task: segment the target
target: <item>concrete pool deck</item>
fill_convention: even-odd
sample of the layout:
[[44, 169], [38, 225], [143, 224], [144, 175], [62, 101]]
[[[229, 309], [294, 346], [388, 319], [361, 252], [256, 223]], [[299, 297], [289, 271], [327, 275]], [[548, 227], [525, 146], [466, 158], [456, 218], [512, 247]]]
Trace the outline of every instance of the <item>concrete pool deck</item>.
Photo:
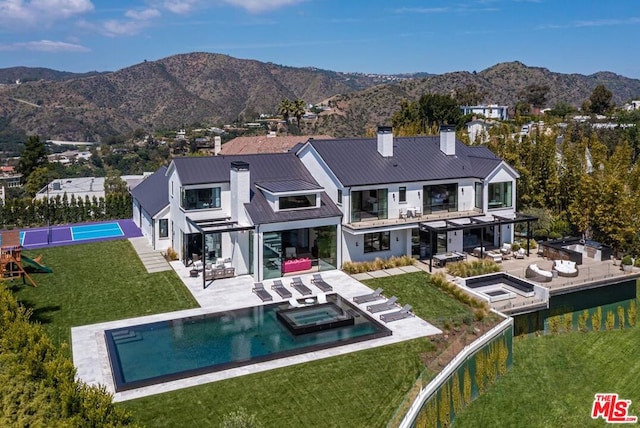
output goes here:
[[[204, 290], [202, 284], [202, 277], [192, 278], [189, 273], [190, 268], [185, 267], [179, 262], [171, 262], [172, 266], [199, 303], [201, 308], [172, 312], [71, 328], [72, 339], [73, 361], [77, 371], [77, 377], [90, 385], [105, 385], [107, 390], [114, 395], [114, 401], [124, 401], [240, 376], [322, 359], [441, 333], [439, 329], [417, 317], [413, 317], [385, 324], [380, 321], [379, 313], [371, 316], [392, 331], [392, 336], [296, 355], [284, 358], [206, 374], [116, 393], [111, 371], [104, 335], [105, 330], [218, 312], [246, 307], [257, 306], [272, 302], [263, 302], [251, 291], [254, 283], [253, 278], [248, 275], [214, 281]], [[335, 293], [352, 302], [353, 296], [371, 293], [371, 289], [342, 271], [335, 270], [322, 273], [323, 279], [333, 287]], [[264, 280], [264, 287], [273, 297], [273, 302], [287, 301], [270, 288], [274, 280]], [[312, 291], [314, 297], [321, 291], [311, 283], [312, 274], [299, 276]], [[291, 277], [280, 278], [296, 299], [304, 297], [290, 286]], [[355, 305], [365, 312], [367, 304]], [[403, 304], [408, 302], [397, 302]]]

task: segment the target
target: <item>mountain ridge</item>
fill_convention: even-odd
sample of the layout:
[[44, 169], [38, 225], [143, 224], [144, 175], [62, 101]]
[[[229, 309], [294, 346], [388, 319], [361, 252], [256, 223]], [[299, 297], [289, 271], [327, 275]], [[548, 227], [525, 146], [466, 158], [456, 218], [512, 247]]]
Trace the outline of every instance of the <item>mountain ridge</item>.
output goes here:
[[[205, 52], [176, 54], [156, 61], [146, 61], [112, 72], [71, 73], [39, 68], [14, 67], [0, 70], [0, 83], [15, 77], [23, 84], [0, 85], [0, 142], [35, 134], [52, 139], [90, 141], [104, 141], [113, 136], [130, 134], [138, 128], [146, 131], [170, 129], [198, 124], [218, 124], [253, 118], [262, 113], [275, 113], [281, 98], [302, 99], [308, 104], [330, 99], [336, 106], [330, 114], [321, 114], [311, 131], [342, 137], [363, 135], [370, 127], [389, 121], [402, 99], [416, 99], [426, 92], [451, 94], [458, 88], [473, 84], [488, 95], [486, 102], [513, 106], [519, 95], [530, 83], [550, 86], [547, 98], [550, 107], [561, 100], [577, 106], [588, 97], [597, 84], [603, 83], [613, 92], [614, 100], [618, 104], [640, 95], [640, 81], [604, 71], [588, 75], [554, 73], [545, 68], [528, 66], [518, 61], [499, 63], [479, 72], [460, 71], [423, 77], [425, 73], [410, 73], [399, 75], [378, 75], [362, 73], [344, 73], [310, 67], [299, 68]], [[20, 80], [19, 71], [27, 76]]]

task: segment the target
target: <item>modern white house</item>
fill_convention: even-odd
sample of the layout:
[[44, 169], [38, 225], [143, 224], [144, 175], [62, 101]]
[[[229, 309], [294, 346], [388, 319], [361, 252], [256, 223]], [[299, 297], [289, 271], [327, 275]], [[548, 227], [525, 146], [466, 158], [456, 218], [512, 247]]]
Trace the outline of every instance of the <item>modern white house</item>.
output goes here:
[[491, 104], [487, 105], [461, 106], [460, 109], [464, 115], [469, 114], [482, 115], [486, 118], [489, 119], [508, 120], [508, 106], [503, 106], [495, 104]]
[[439, 136], [394, 137], [392, 127], [380, 127], [376, 138], [311, 139], [291, 152], [281, 153], [175, 158], [166, 170], [159, 170], [136, 188], [134, 197], [134, 219], [156, 248], [173, 247], [185, 265], [214, 266], [223, 263], [234, 268], [235, 275], [250, 274], [258, 281], [304, 271], [320, 271], [340, 268], [344, 262], [408, 255], [425, 260], [441, 253], [472, 251], [475, 247], [492, 248], [514, 241], [514, 224], [533, 220], [517, 214], [515, 209], [517, 172], [485, 147], [467, 146], [456, 139], [454, 127], [443, 127]]

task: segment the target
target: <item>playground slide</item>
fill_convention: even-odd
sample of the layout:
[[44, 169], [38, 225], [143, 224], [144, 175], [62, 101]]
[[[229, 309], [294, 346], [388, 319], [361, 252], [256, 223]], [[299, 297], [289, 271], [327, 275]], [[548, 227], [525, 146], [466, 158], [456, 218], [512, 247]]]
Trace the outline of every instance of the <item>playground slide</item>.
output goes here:
[[23, 254], [22, 256], [21, 254], [21, 260], [25, 263], [43, 272], [47, 273], [51, 273], [53, 272], [51, 268], [47, 267], [28, 257]]

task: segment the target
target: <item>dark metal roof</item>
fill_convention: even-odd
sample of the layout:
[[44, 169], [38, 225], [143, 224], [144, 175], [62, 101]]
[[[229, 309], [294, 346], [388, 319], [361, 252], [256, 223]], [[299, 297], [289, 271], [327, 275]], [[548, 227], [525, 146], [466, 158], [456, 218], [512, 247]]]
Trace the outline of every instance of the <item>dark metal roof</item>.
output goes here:
[[451, 156], [445, 155], [440, 149], [440, 136], [422, 136], [420, 137], [395, 137], [393, 144], [393, 156], [385, 158], [377, 152], [377, 138], [357, 139], [313, 140], [309, 141], [344, 186], [351, 186], [438, 180], [470, 177], [484, 179], [502, 160], [485, 147], [469, 147], [456, 139], [456, 154]]
[[201, 157], [182, 157], [173, 159], [173, 163], [183, 185], [189, 185], [230, 182], [231, 162], [244, 162], [249, 164], [250, 178], [252, 187], [256, 182], [277, 181], [282, 181], [296, 179], [302, 180], [312, 183], [317, 183], [310, 173], [293, 153], [264, 153], [260, 154]]
[[137, 200], [142, 208], [153, 217], [169, 204], [168, 185], [168, 176], [166, 176], [167, 166], [162, 166], [155, 172], [149, 176], [131, 190], [132, 197]]
[[256, 182], [256, 185], [272, 193], [286, 192], [309, 191], [315, 191], [320, 190], [323, 188], [317, 184], [306, 182], [308, 181], [295, 179], [293, 180], [260, 182]]
[[230, 182], [230, 176], [231, 162], [246, 162], [249, 166], [249, 170], [251, 186], [251, 195], [250, 204], [244, 204], [253, 223], [258, 224], [297, 220], [332, 217], [343, 215], [339, 209], [323, 191], [321, 195], [321, 207], [297, 210], [274, 212], [262, 193], [255, 188], [256, 183], [263, 185], [271, 182], [306, 183], [314, 190], [322, 189], [297, 156], [293, 153], [260, 153], [262, 154], [175, 158], [173, 162], [183, 185]]
[[290, 210], [274, 212], [262, 193], [257, 192], [252, 199], [250, 204], [245, 205], [248, 213], [254, 224], [261, 224], [301, 220], [335, 217], [341, 217], [342, 213], [325, 192], [321, 193], [321, 206], [317, 208]]

